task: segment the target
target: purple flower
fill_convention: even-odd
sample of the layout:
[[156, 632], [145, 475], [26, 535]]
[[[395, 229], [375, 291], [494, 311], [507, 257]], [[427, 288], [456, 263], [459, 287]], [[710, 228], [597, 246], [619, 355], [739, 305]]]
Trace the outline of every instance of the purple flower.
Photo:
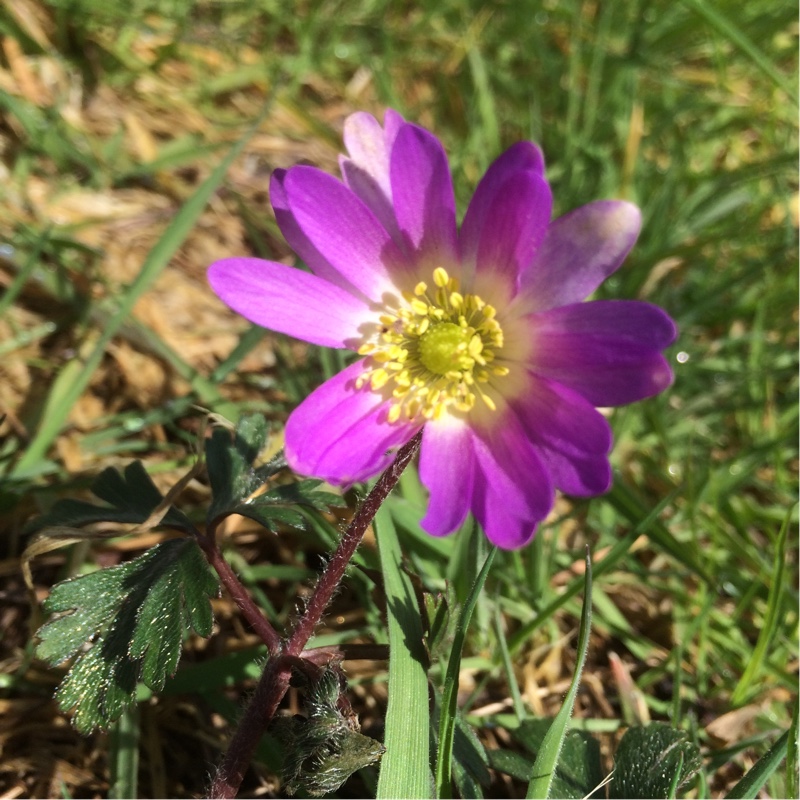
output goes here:
[[286, 426], [286, 456], [294, 471], [343, 485], [367, 479], [389, 466], [394, 451], [424, 427], [419, 470], [431, 498], [422, 525], [432, 535], [444, 535], [458, 528], [471, 510], [492, 542], [508, 550], [528, 543], [553, 505], [555, 488], [577, 497], [604, 493], [611, 484], [609, 424], [594, 406], [620, 406], [658, 393], [671, 383], [672, 373], [661, 351], [675, 339], [675, 325], [662, 309], [639, 301], [583, 301], [620, 265], [638, 237], [640, 212], [624, 201], [597, 201], [551, 221], [552, 200], [540, 150], [530, 142], [519, 142], [499, 157], [482, 177], [459, 230], [449, 167], [442, 144], [430, 133], [388, 109], [383, 128], [370, 114], [356, 113], [345, 122], [344, 139], [349, 155], [340, 157], [343, 182], [307, 165], [274, 172], [270, 196], [281, 231], [312, 273], [253, 258], [231, 258], [217, 262], [208, 270], [212, 288], [230, 307], [257, 324], [315, 344], [354, 350], [360, 358], [311, 394], [291, 415]]

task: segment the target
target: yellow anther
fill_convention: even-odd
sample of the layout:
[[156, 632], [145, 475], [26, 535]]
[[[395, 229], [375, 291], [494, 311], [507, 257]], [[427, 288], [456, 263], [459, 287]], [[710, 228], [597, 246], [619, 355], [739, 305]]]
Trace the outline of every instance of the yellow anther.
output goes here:
[[356, 388], [368, 387], [373, 391], [386, 391], [391, 403], [388, 413], [389, 423], [401, 420], [440, 419], [449, 410], [467, 413], [475, 406], [476, 398], [480, 396], [487, 408], [494, 410], [496, 405], [477, 384], [486, 384], [499, 391], [493, 382], [509, 373], [508, 366], [485, 366], [497, 358], [502, 359], [503, 331], [496, 318], [496, 309], [475, 295], [461, 293], [458, 279], [450, 276], [444, 267], [436, 267], [432, 274], [435, 292], [431, 294], [425, 281], [418, 281], [412, 292], [402, 291], [402, 301], [395, 296], [384, 307], [384, 312], [378, 318], [381, 326], [366, 336], [358, 351], [366, 359], [364, 372], [356, 379]]
[[420, 299], [414, 298], [410, 304], [412, 311], [420, 316], [425, 316], [431, 309], [429, 305]]
[[445, 288], [448, 284], [450, 279], [448, 274], [446, 270], [441, 267], [436, 267], [433, 272], [433, 279], [436, 286], [440, 288]]
[[371, 387], [375, 390], [382, 388], [388, 381], [390, 376], [384, 369], [380, 368], [375, 370], [371, 373], [370, 380]]

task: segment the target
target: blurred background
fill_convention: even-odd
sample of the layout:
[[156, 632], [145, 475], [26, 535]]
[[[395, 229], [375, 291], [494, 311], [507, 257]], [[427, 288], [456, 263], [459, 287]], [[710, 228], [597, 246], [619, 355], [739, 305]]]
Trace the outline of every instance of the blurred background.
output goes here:
[[[208, 410], [234, 421], [243, 410], [260, 411], [272, 422], [275, 449], [291, 407], [343, 364], [342, 357], [265, 332], [232, 314], [210, 291], [204, 274], [211, 261], [234, 254], [296, 262], [275, 225], [267, 194], [271, 170], [305, 162], [336, 173], [343, 119], [357, 109], [381, 116], [388, 106], [437, 133], [450, 155], [460, 213], [489, 162], [513, 142], [531, 138], [544, 148], [557, 215], [597, 198], [627, 198], [643, 208], [643, 232], [627, 263], [599, 290], [602, 297], [643, 299], [663, 306], [679, 324], [680, 336], [669, 355], [677, 376], [673, 389], [645, 403], [613, 412], [615, 489], [590, 503], [562, 498], [532, 548], [496, 560], [487, 604], [479, 606], [462, 679], [462, 704], [487, 747], [511, 745], [512, 684], [535, 717], [556, 712], [572, 671], [579, 602], [562, 594], [578, 576], [587, 542], [598, 559], [633, 532], [625, 556], [598, 578], [592, 650], [575, 714], [610, 747], [620, 727], [642, 717], [665, 720], [689, 731], [707, 757], [697, 794], [719, 797], [789, 724], [797, 687], [797, 80], [797, 16], [790, 4], [699, 0], [424, 2], [228, 0], [4, 0], [0, 6], [0, 633], [0, 797], [119, 797], [119, 759], [137, 750], [139, 797], [200, 794], [257, 672], [258, 644], [226, 597], [214, 602], [218, 629], [210, 641], [192, 640], [177, 676], [160, 699], [142, 697], [132, 745], [106, 733], [81, 738], [50, 698], [65, 670], [50, 670], [32, 656], [31, 633], [40, 622], [20, 575], [25, 523], [61, 497], [86, 497], [91, 478], [104, 468], [140, 459], [163, 490], [192, 465], [201, 422]], [[226, 556], [277, 620], [289, 619], [330, 544], [319, 530], [267, 533], [242, 520], [226, 528]], [[56, 580], [130, 558], [160, 539], [155, 533], [47, 553], [32, 564], [38, 601]], [[434, 590], [449, 580], [463, 594], [466, 534], [427, 546], [411, 516], [403, 533], [409, 568]], [[338, 599], [322, 636], [334, 641], [386, 641], [371, 583], [357, 577]], [[386, 699], [384, 662], [347, 664], [356, 710], [378, 735]], [[263, 751], [242, 788], [250, 796], [275, 796], [275, 765]], [[208, 502], [208, 486], [195, 480], [181, 501], [188, 513]], [[488, 796], [518, 796], [515, 781], [494, 774]], [[785, 796], [785, 772], [777, 772], [763, 796]], [[368, 777], [344, 786], [339, 796], [360, 796]], [[511, 661], [499, 659], [499, 640], [508, 638]], [[641, 523], [659, 505], [656, 522]]]

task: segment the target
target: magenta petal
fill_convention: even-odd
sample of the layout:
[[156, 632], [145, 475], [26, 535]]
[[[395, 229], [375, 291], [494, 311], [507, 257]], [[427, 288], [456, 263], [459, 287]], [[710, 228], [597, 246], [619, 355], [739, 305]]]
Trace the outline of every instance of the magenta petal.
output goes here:
[[325, 258], [302, 231], [290, 209], [284, 185], [287, 170], [278, 169], [273, 172], [270, 183], [270, 201], [273, 207], [277, 222], [282, 233], [290, 246], [317, 276], [348, 290], [354, 294], [358, 291]]
[[508, 284], [516, 289], [521, 272], [531, 263], [546, 233], [552, 209], [552, 196], [548, 185], [544, 178], [531, 171], [514, 173], [499, 187], [493, 202], [486, 211], [483, 220], [483, 229], [477, 241], [477, 252], [463, 254], [467, 263], [475, 263], [477, 275], [489, 280], [504, 276]]
[[430, 491], [430, 500], [427, 512], [420, 525], [430, 534], [440, 536], [453, 532], [463, 523], [469, 511], [473, 485], [474, 461], [471, 446], [472, 433], [464, 422], [452, 420], [445, 420], [427, 424], [424, 430], [420, 456], [419, 474], [422, 482]]
[[432, 269], [437, 266], [447, 266], [457, 260], [457, 235], [454, 193], [446, 154], [438, 139], [417, 125], [405, 124], [400, 129], [391, 152], [390, 172], [393, 203], [398, 224], [409, 250], [416, 255], [416, 260], [430, 264]]
[[487, 216], [495, 203], [503, 186], [512, 175], [529, 172], [543, 177], [544, 163], [541, 152], [537, 146], [529, 142], [519, 142], [508, 149], [492, 163], [484, 176], [479, 183], [471, 200], [462, 224], [460, 239], [462, 258], [467, 262], [470, 269], [474, 269], [474, 260], [478, 251], [480, 240], [486, 227]]
[[595, 406], [612, 406], [626, 404], [657, 394], [672, 382], [672, 371], [660, 351], [674, 341], [676, 329], [668, 315], [658, 307], [638, 301], [595, 301], [561, 307], [528, 317], [533, 344], [530, 368], [536, 374], [561, 383], [575, 390]]
[[283, 183], [290, 210], [299, 228], [323, 258], [351, 284], [370, 299], [379, 300], [385, 292], [392, 292], [394, 288], [390, 271], [400, 260], [400, 253], [390, 236], [371, 211], [351, 190], [331, 176], [312, 167], [298, 166], [289, 170], [284, 178]]
[[636, 241], [641, 226], [641, 215], [637, 207], [624, 201], [597, 201], [579, 208], [553, 221], [532, 265], [522, 276], [521, 290], [530, 298], [532, 309], [542, 310], [583, 301], [610, 275], [619, 267]]
[[547, 516], [553, 504], [554, 490], [550, 476], [526, 436], [524, 430], [513, 413], [506, 413], [504, 420], [489, 432], [474, 435], [472, 445], [476, 460], [476, 471], [471, 509], [491, 542], [505, 549], [515, 549], [528, 543], [534, 536], [537, 524]]
[[611, 486], [611, 472], [608, 456], [612, 443], [610, 427], [604, 417], [583, 397], [566, 387], [542, 378], [531, 377], [523, 399], [515, 402], [514, 407], [527, 434], [552, 477], [556, 487], [566, 493], [581, 496], [590, 496], [604, 493]]
[[420, 427], [405, 424], [389, 423], [386, 418], [390, 403], [368, 388], [357, 390], [354, 383], [364, 369], [364, 361], [358, 361], [323, 384], [304, 400], [290, 415], [285, 431], [285, 451], [287, 460], [292, 469], [303, 475], [312, 475], [334, 484], [347, 485], [368, 479], [385, 469], [394, 458], [393, 450], [405, 444]]
[[251, 321], [266, 328], [321, 346], [340, 348], [348, 346], [348, 341], [357, 338], [359, 325], [375, 317], [363, 301], [343, 289], [316, 276], [279, 263], [250, 258], [231, 258], [216, 262], [209, 268], [208, 279], [213, 289], [222, 300], [234, 310]]

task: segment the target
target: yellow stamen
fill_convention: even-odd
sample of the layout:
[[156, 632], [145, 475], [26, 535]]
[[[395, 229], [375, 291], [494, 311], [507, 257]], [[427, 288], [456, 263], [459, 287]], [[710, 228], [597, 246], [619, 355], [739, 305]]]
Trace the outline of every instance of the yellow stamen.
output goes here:
[[368, 385], [374, 391], [387, 390], [392, 402], [387, 418], [392, 423], [402, 419], [439, 420], [449, 409], [466, 414], [474, 407], [478, 396], [489, 410], [496, 410], [496, 404], [481, 386], [493, 386], [495, 381], [508, 375], [510, 369], [504, 365], [485, 366], [502, 357], [503, 331], [496, 318], [497, 310], [476, 295], [460, 293], [458, 280], [440, 266], [432, 272], [434, 290], [430, 292], [427, 282], [419, 281], [411, 292], [402, 292], [403, 302], [394, 300], [398, 307], [387, 306], [379, 318], [381, 327], [360, 345], [358, 353], [367, 357], [365, 370], [355, 382], [358, 389]]

